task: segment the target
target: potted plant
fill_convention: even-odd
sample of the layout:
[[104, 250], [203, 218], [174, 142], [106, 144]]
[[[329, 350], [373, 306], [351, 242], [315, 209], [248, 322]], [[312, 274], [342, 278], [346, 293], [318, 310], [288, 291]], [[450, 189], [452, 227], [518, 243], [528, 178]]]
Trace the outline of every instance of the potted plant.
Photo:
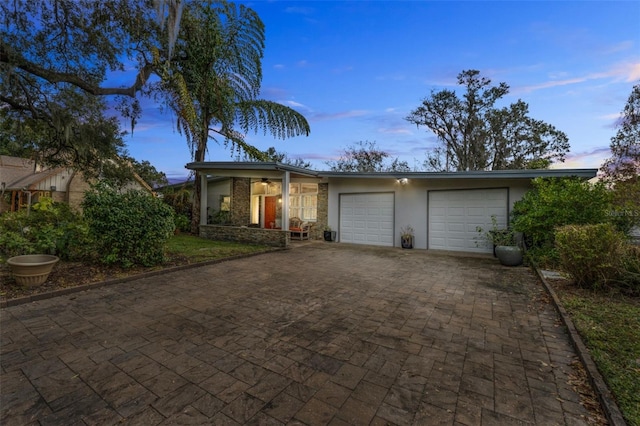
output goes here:
[[487, 231], [480, 227], [475, 228], [480, 235], [480, 238], [493, 246], [493, 253], [498, 259], [502, 265], [509, 266], [517, 266], [523, 263], [523, 253], [516, 234], [511, 228], [498, 228], [496, 216], [492, 214], [492, 228]]
[[408, 225], [408, 226], [401, 228], [401, 244], [402, 248], [407, 249], [411, 249], [413, 248], [414, 238], [414, 230], [411, 225]]
[[333, 231], [329, 225], [325, 226], [323, 232], [324, 240], [328, 242], [332, 242], [336, 240], [336, 231]]

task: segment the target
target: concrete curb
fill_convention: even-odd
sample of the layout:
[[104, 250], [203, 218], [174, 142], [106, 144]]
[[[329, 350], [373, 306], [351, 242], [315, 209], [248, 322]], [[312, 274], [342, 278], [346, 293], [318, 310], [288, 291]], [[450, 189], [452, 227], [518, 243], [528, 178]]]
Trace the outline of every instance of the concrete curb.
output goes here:
[[538, 266], [534, 264], [533, 268], [553, 301], [554, 305], [562, 320], [569, 334], [569, 338], [585, 369], [590, 382], [597, 394], [608, 421], [613, 426], [628, 426], [611, 392], [590, 355], [589, 351], [582, 340], [569, 315], [562, 305], [559, 298], [553, 289], [546, 280]]
[[232, 260], [256, 256], [262, 254], [287, 250], [291, 248], [275, 248], [255, 253], [237, 255], [224, 258], [211, 260], [155, 270], [125, 277], [71, 287], [61, 289], [17, 298], [0, 301], [0, 308], [5, 308], [30, 303], [36, 301], [48, 299], [55, 297], [66, 295], [103, 287], [127, 282], [139, 279], [151, 277], [167, 273], [185, 270], [208, 265], [216, 264]]

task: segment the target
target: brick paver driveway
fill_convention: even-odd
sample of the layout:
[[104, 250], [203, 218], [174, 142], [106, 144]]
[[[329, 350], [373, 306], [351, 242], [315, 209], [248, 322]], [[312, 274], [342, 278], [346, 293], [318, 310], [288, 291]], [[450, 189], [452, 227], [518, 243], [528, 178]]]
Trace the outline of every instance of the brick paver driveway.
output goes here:
[[419, 250], [384, 249], [314, 242], [303, 247], [166, 274], [1, 310], [2, 357], [1, 424], [6, 425], [50, 424], [263, 424], [400, 425], [585, 424], [586, 412], [569, 382], [575, 356], [556, 314], [543, 295], [542, 287], [527, 268], [502, 268], [494, 259], [442, 255]]

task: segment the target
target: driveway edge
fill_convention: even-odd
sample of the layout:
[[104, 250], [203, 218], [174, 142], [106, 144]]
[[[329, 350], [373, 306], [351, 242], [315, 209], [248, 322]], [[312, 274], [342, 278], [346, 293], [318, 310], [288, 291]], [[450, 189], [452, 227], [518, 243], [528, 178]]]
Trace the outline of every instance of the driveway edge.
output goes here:
[[128, 282], [138, 279], [151, 277], [167, 273], [173, 272], [235, 260], [259, 255], [279, 251], [288, 250], [291, 248], [274, 248], [265, 251], [236, 255], [219, 259], [215, 259], [182, 265], [131, 275], [126, 277], [113, 279], [75, 286], [52, 291], [35, 294], [18, 298], [5, 300], [0, 302], [0, 308], [5, 308], [29, 303], [37, 301], [98, 288]]
[[562, 305], [559, 298], [553, 289], [546, 280], [538, 266], [533, 263], [533, 268], [553, 301], [555, 307], [568, 331], [570, 341], [585, 368], [590, 382], [597, 394], [608, 421], [613, 426], [628, 426], [611, 392], [592, 358], [588, 349], [582, 340], [569, 315]]

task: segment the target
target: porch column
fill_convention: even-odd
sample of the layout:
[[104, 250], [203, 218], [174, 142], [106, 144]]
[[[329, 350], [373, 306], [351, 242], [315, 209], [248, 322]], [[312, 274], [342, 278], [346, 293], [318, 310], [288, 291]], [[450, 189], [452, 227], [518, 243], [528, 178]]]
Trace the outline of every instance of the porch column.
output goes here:
[[208, 220], [208, 192], [207, 185], [208, 181], [206, 173], [201, 173], [200, 177], [201, 181], [201, 192], [200, 197], [201, 195], [200, 216], [200, 225], [206, 225]]
[[289, 194], [290, 172], [286, 170], [283, 175], [282, 184], [282, 230], [289, 230]]

